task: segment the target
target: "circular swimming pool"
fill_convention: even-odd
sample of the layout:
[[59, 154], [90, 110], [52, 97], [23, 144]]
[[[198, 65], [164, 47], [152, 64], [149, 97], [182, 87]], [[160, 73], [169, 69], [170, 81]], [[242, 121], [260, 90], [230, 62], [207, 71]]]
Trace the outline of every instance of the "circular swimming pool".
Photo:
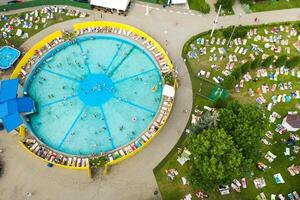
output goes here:
[[51, 148], [57, 151], [73, 155], [87, 155], [105, 153], [123, 146], [134, 140], [149, 127], [160, 107], [162, 99], [162, 78], [157, 63], [143, 47], [125, 38], [107, 34], [91, 34], [77, 37], [75, 41], [63, 43], [50, 51], [39, 60], [23, 88], [36, 103], [37, 113], [30, 115], [27, 121], [30, 129], [38, 139]]

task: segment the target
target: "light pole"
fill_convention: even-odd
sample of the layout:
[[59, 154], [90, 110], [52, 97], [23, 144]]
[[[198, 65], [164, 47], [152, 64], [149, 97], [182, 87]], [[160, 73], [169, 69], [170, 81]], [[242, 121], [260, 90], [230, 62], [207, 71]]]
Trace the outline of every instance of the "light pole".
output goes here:
[[220, 5], [218, 11], [217, 15], [213, 23], [213, 25], [210, 37], [212, 37], [217, 23], [218, 23], [218, 19], [221, 11], [222, 5]]
[[227, 44], [227, 46], [229, 46], [231, 41], [236, 28], [236, 26], [234, 26], [234, 27], [231, 34]]
[[146, 7], [146, 11], [145, 15], [148, 16], [149, 16], [149, 7], [147, 3]]

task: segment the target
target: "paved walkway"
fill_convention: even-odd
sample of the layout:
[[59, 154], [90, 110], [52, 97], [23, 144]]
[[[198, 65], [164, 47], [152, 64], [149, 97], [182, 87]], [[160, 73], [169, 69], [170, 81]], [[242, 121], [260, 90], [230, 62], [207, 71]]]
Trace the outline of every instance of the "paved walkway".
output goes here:
[[[190, 80], [187, 69], [181, 59], [181, 52], [183, 44], [193, 35], [210, 29], [215, 16], [214, 12], [208, 15], [201, 15], [195, 12], [189, 12], [185, 9], [175, 8], [171, 8], [163, 9], [159, 6], [151, 5], [150, 16], [145, 16], [145, 5], [140, 3], [132, 6], [128, 16], [124, 17], [116, 15], [105, 14], [103, 20], [110, 20], [125, 23], [134, 26], [143, 30], [152, 36], [165, 47], [168, 52], [170, 57], [179, 69], [180, 85], [176, 98], [174, 109], [166, 126], [157, 138], [145, 149], [132, 158], [127, 160], [112, 168], [108, 176], [100, 176], [93, 180], [88, 179], [86, 173], [56, 168], [47, 168], [45, 163], [33, 157], [22, 149], [17, 143], [17, 137], [1, 133], [0, 147], [5, 149], [4, 155], [5, 167], [5, 172], [3, 176], [0, 180], [1, 187], [0, 188], [1, 199], [10, 200], [24, 200], [26, 192], [31, 191], [34, 196], [30, 199], [42, 200], [62, 200], [66, 199], [79, 200], [85, 199], [87, 200], [102, 199], [117, 200], [122, 199], [145, 200], [155, 199], [160, 198], [154, 196], [153, 192], [158, 188], [152, 170], [168, 153], [176, 143], [181, 135], [188, 120], [189, 114], [182, 111], [185, 109], [191, 111], [192, 103], [192, 93]], [[277, 22], [295, 20], [299, 19], [300, 9], [285, 10], [268, 12], [238, 16], [239, 15], [220, 17], [218, 27], [239, 24], [254, 24], [254, 18], [258, 17], [261, 23]], [[74, 22], [93, 20], [101, 20], [100, 16], [98, 12], [91, 12], [91, 16], [86, 19], [78, 19], [57, 24], [50, 27], [31, 37], [28, 41], [24, 43], [23, 47], [28, 48], [45, 36], [58, 29], [67, 29], [71, 28]]]

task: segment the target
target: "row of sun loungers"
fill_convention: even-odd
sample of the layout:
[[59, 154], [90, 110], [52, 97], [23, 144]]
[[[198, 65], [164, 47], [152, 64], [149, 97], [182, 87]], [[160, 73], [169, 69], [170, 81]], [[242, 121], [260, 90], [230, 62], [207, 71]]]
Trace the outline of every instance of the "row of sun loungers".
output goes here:
[[108, 160], [111, 161], [115, 160], [124, 156], [141, 147], [146, 143], [156, 134], [157, 130], [163, 126], [166, 120], [171, 109], [171, 107], [173, 99], [166, 97], [165, 96], [159, 113], [158, 116], [148, 130], [140, 137], [132, 143], [129, 145], [115, 151], [115, 152], [108, 154]]
[[36, 139], [32, 138], [28, 138], [23, 141], [23, 142], [26, 147], [32, 152], [43, 159], [50, 163], [52, 163], [69, 166], [72, 167], [88, 167], [89, 165], [89, 163], [88, 158], [74, 157], [67, 156], [53, 151], [49, 149], [43, 145], [39, 143]]
[[31, 69], [32, 66], [47, 52], [51, 50], [51, 49], [65, 41], [66, 40], [62, 37], [59, 37], [45, 44], [41, 49], [37, 49], [35, 50], [35, 54], [29, 59], [26, 65], [22, 67], [21, 71], [19, 77], [20, 75], [21, 80], [21, 84], [25, 84], [24, 83], [28, 74]]
[[106, 26], [101, 26], [99, 27], [90, 27], [82, 29], [77, 30], [76, 33], [77, 36], [80, 35], [92, 33], [112, 33], [131, 38], [131, 39], [139, 42], [149, 50], [155, 58], [159, 64], [161, 72], [162, 73], [169, 73], [170, 69], [167, 62], [162, 53], [163, 52], [158, 51], [156, 46], [151, 43], [151, 41], [147, 40], [143, 37], [131, 32], [131, 31], [119, 28], [112, 27]]

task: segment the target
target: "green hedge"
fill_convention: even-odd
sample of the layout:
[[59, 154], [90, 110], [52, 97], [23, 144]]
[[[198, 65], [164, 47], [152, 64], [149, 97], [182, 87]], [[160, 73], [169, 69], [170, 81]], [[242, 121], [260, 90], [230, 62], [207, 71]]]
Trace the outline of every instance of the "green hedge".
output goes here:
[[90, 4], [88, 3], [83, 3], [71, 0], [34, 0], [32, 1], [28, 1], [21, 3], [9, 4], [0, 6], [0, 11], [4, 11], [5, 10], [7, 11], [20, 9], [25, 8], [40, 6], [49, 5], [65, 5], [77, 7], [87, 9], [91, 9]]
[[294, 68], [300, 65], [300, 56], [296, 56], [286, 62], [286, 66], [289, 68]]
[[233, 31], [232, 39], [239, 38], [245, 38], [247, 35], [247, 31], [248, 33], [249, 27], [247, 26], [242, 26], [240, 25], [236, 27], [234, 32], [233, 33], [234, 27], [235, 26], [230, 26], [224, 29], [223, 30], [223, 34], [224, 38], [228, 39], [232, 36], [231, 35]]
[[222, 83], [222, 85], [224, 88], [229, 90], [234, 88], [237, 81], [234, 75], [230, 75], [226, 77]]
[[260, 66], [262, 62], [262, 59], [259, 57], [257, 58], [256, 59], [252, 61], [251, 65], [251, 69], [258, 69]]
[[207, 4], [205, 0], [188, 0], [189, 6], [189, 8], [193, 10], [197, 10], [205, 14], [210, 12], [210, 8], [209, 4]]
[[274, 59], [274, 55], [270, 55], [272, 56], [268, 56], [265, 60], [264, 59], [261, 65], [262, 67], [267, 68], [273, 64]]
[[244, 63], [242, 66], [241, 64], [241, 68], [242, 74], [246, 74], [250, 69], [251, 67], [251, 63], [249, 62]]
[[236, 80], [239, 80], [242, 75], [242, 71], [241, 66], [237, 66], [239, 67], [235, 67], [232, 72], [232, 73], [230, 74], [234, 76]]
[[283, 55], [281, 56], [276, 60], [275, 65], [277, 67], [281, 67], [286, 65], [287, 57], [287, 55]]

